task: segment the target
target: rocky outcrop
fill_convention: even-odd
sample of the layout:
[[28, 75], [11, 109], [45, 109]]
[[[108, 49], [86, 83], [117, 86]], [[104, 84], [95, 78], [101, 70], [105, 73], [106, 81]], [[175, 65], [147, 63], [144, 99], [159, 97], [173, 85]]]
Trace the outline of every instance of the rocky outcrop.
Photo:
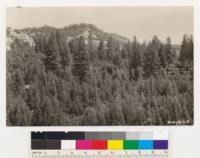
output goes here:
[[35, 43], [33, 39], [28, 35], [27, 34], [22, 32], [23, 31], [18, 31], [10, 29], [8, 29], [7, 32], [6, 44], [6, 48], [7, 50], [11, 50], [11, 47], [13, 43], [16, 39], [18, 39], [25, 43], [28, 43], [31, 47], [35, 47]]

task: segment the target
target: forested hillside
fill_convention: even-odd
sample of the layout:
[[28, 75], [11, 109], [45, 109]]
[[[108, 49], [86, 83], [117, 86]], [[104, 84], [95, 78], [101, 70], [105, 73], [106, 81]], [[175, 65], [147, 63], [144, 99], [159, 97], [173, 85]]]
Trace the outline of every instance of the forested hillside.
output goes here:
[[183, 39], [179, 49], [175, 48], [170, 39], [166, 37], [166, 41], [160, 41], [158, 36], [153, 36], [151, 41], [140, 43], [135, 36], [130, 40], [124, 37], [114, 34], [106, 33], [90, 24], [81, 24], [77, 25], [73, 25], [58, 29], [53, 27], [29, 28], [18, 30], [7, 29], [7, 56], [6, 61], [7, 70], [6, 74], [7, 80], [7, 125], [12, 126], [42, 126], [61, 125], [65, 126], [70, 125], [158, 125], [193, 124], [193, 37], [189, 35], [183, 35]]

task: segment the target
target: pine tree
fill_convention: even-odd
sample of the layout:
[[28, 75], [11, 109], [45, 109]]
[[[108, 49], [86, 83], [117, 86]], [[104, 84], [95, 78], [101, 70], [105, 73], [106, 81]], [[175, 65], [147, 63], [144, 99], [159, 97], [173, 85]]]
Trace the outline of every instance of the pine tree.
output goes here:
[[140, 51], [140, 46], [138, 42], [137, 41], [136, 35], [135, 37], [134, 35], [132, 46], [132, 52], [130, 61], [130, 70], [133, 71], [134, 70], [131, 70], [132, 69], [134, 69], [135, 74], [134, 79], [137, 79], [139, 76], [139, 71], [138, 73], [139, 66], [140, 68], [143, 64], [142, 63], [142, 55]]
[[193, 36], [190, 36], [188, 46], [188, 56], [187, 56], [189, 61], [189, 65], [192, 71], [193, 67], [193, 62], [194, 50], [193, 49], [194, 45], [193, 40]]
[[106, 59], [105, 52], [104, 41], [101, 39], [99, 43], [98, 50], [98, 57], [101, 61], [102, 60]]
[[94, 34], [90, 33], [88, 37], [88, 45], [87, 45], [89, 60], [90, 62], [94, 62], [96, 59], [96, 55], [97, 57], [96, 52], [95, 43], [93, 41], [93, 36], [92, 35]]
[[158, 38], [156, 37], [158, 36], [154, 36], [152, 40], [149, 44], [148, 48], [147, 49], [147, 53], [146, 51], [144, 59], [145, 61], [144, 68], [145, 74], [147, 77], [153, 75], [155, 75], [157, 73], [160, 68], [160, 60], [158, 54], [159, 54], [160, 46], [160, 42]]
[[126, 47], [123, 47], [121, 51], [122, 58], [127, 59], [128, 57], [128, 52]]
[[85, 40], [83, 36], [82, 35], [79, 39], [78, 46], [79, 48], [77, 52], [74, 52], [74, 64], [73, 73], [75, 77], [76, 77], [82, 82], [85, 78], [87, 74], [88, 70], [88, 56], [86, 47], [85, 42]]
[[115, 53], [113, 57], [113, 63], [115, 66], [120, 68], [122, 65], [122, 58], [120, 50], [120, 48], [119, 43], [115, 49]]
[[190, 56], [189, 54], [190, 60], [193, 60], [193, 54], [194, 54], [193, 50], [194, 44], [193, 40], [193, 36], [191, 34], [189, 42], [189, 46], [190, 54], [189, 52]]
[[57, 124], [56, 121], [57, 117], [56, 119], [56, 114], [54, 110], [54, 108], [55, 110], [57, 105], [53, 104], [52, 100], [54, 99], [47, 96], [45, 96], [42, 101], [40, 106], [41, 106], [40, 108], [42, 117], [39, 115], [37, 116], [37, 113], [34, 117], [41, 117], [41, 125], [53, 125]]
[[41, 36], [37, 35], [39, 36], [35, 38], [35, 42], [36, 46], [35, 47], [35, 51], [38, 52], [44, 53], [45, 51], [45, 41], [44, 37], [40, 35]]
[[179, 59], [183, 67], [187, 69], [192, 67], [193, 65], [193, 38], [192, 36], [188, 37], [187, 35], [184, 35], [183, 40], [181, 46], [180, 56]]
[[180, 55], [179, 59], [183, 67], [186, 67], [187, 53], [187, 35], [184, 35], [181, 45]]
[[9, 118], [9, 122], [12, 124], [10, 125], [21, 126], [26, 126], [31, 125], [32, 113], [32, 111], [27, 107], [25, 101], [20, 97], [22, 96], [18, 96], [15, 101], [12, 105], [12, 109], [9, 111], [8, 112]]
[[132, 54], [130, 64], [130, 68], [134, 68], [136, 70], [137, 67], [142, 65], [142, 56], [140, 51], [139, 44], [137, 41], [136, 35], [135, 37], [134, 35], [132, 46]]
[[112, 60], [114, 56], [114, 52], [115, 54], [114, 49], [114, 40], [112, 36], [111, 35], [108, 39], [107, 44], [107, 59]]
[[83, 125], [98, 125], [97, 115], [95, 109], [94, 109], [90, 107], [89, 107], [85, 109], [83, 121]]
[[167, 60], [168, 68], [173, 62], [174, 57], [172, 49], [171, 40], [169, 36], [166, 41], [166, 43], [164, 47]]
[[159, 52], [159, 56], [160, 62], [163, 68], [166, 68], [167, 66], [167, 58], [164, 46], [161, 46], [161, 51]]
[[72, 63], [72, 61], [71, 53], [68, 41], [66, 39], [65, 35], [63, 31], [57, 31], [56, 34], [56, 38], [58, 46], [59, 52], [60, 52], [61, 60], [60, 62], [63, 69], [66, 69], [64, 68]]
[[120, 95], [119, 91], [117, 91], [116, 96], [114, 102], [111, 102], [110, 113], [110, 124], [113, 125], [123, 125], [125, 123], [124, 116], [122, 110], [122, 99]]
[[44, 60], [45, 66], [47, 71], [52, 71], [54, 74], [59, 75], [60, 73], [60, 63], [61, 57], [60, 59], [59, 49], [56, 37], [54, 33], [52, 33], [48, 41], [48, 43], [46, 53], [45, 62]]

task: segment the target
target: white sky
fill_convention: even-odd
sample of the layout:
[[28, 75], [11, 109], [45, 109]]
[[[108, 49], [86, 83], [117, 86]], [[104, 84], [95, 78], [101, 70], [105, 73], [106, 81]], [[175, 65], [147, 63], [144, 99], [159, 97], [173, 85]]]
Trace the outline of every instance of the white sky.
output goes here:
[[119, 34], [127, 37], [131, 39], [135, 34], [139, 41], [150, 40], [155, 33], [163, 42], [169, 35], [171, 38], [173, 44], [179, 44], [182, 39], [184, 33], [189, 35], [193, 34], [193, 8], [184, 6], [178, 7], [177, 6], [171, 7], [148, 7], [144, 7], [36, 7], [14, 8], [7, 8], [7, 26], [15, 28], [34, 27], [34, 26], [38, 27], [40, 26], [47, 25], [57, 27], [63, 27], [71, 24], [78, 23], [90, 23], [95, 25], [99, 28], [106, 32], [110, 32]]

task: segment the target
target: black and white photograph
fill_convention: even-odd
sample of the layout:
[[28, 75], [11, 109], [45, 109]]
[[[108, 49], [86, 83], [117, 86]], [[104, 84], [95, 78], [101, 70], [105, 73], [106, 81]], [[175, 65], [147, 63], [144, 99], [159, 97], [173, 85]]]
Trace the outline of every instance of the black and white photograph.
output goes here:
[[6, 7], [6, 122], [7, 126], [130, 126], [167, 125], [171, 126], [190, 125], [194, 124], [193, 88], [193, 6], [126, 6], [78, 7]]

